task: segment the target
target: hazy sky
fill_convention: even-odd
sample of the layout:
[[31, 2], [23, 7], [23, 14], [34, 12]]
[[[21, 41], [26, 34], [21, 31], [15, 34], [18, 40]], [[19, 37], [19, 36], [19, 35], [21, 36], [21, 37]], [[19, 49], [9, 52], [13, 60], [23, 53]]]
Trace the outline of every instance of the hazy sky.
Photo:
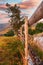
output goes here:
[[14, 5], [16, 3], [20, 6], [21, 10], [21, 14], [24, 15], [26, 15], [30, 18], [33, 13], [41, 2], [42, 1], [43, 1], [43, 0], [4, 0], [0, 0], [0, 23], [7, 23], [9, 20], [8, 14], [5, 12], [6, 8], [6, 5], [4, 4], [8, 3], [12, 5]]

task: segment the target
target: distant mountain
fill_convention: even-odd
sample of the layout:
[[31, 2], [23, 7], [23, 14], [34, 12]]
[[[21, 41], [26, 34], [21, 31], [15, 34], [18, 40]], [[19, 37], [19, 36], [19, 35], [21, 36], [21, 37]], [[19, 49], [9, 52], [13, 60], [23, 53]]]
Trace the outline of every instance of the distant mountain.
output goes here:
[[4, 24], [0, 24], [0, 32], [9, 27], [10, 27], [9, 23], [2, 23]]

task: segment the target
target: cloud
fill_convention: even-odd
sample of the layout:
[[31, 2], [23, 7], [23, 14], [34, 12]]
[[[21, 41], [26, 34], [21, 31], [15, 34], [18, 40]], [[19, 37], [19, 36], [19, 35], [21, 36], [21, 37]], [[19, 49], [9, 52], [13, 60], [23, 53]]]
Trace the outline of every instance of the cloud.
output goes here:
[[31, 4], [32, 2], [34, 6], [36, 6], [43, 0], [30, 0]]
[[7, 22], [11, 19], [9, 18], [2, 18], [1, 20], [0, 18], [0, 23], [9, 23]]
[[0, 4], [0, 8], [7, 8], [5, 4]]
[[26, 1], [28, 0], [22, 0], [22, 2]]
[[0, 23], [7, 23], [8, 22], [10, 18], [9, 18], [7, 13], [3, 12], [0, 11]]
[[8, 16], [9, 15], [0, 13], [0, 18], [2, 19], [3, 18], [7, 18]]
[[[42, 1], [40, 0], [22, 0], [22, 2], [17, 5], [20, 6], [21, 9], [26, 9], [34, 7], [38, 7], [36, 6], [40, 4], [39, 3]], [[0, 5], [0, 8], [7, 8], [5, 4], [1, 4], [3, 5]], [[12, 4], [10, 5], [12, 5], [16, 4], [14, 3]]]
[[19, 4], [19, 5], [22, 9], [26, 9], [34, 7], [37, 7], [37, 4], [38, 6], [41, 1], [42, 0], [26, 0], [28, 1], [24, 0], [26, 1], [22, 0], [25, 1]]
[[11, 18], [7, 18], [6, 15], [1, 15], [0, 19], [0, 23], [7, 23], [10, 19]]

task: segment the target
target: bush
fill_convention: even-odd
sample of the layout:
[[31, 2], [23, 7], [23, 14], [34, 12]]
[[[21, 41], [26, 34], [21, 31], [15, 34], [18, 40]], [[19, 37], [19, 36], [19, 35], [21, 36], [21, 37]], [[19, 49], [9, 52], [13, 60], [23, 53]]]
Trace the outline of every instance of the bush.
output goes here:
[[11, 30], [9, 31], [5, 34], [3, 35], [6, 36], [14, 36], [14, 32], [15, 31]]
[[36, 33], [36, 31], [31, 29], [30, 27], [28, 30], [28, 32], [31, 36], [32, 35]]
[[34, 29], [41, 31], [39, 32], [43, 32], [43, 23], [37, 23], [36, 28]]
[[36, 24], [35, 30], [33, 30], [30, 28], [29, 27], [28, 33], [31, 35], [43, 32], [43, 23], [37, 23], [37, 26]]

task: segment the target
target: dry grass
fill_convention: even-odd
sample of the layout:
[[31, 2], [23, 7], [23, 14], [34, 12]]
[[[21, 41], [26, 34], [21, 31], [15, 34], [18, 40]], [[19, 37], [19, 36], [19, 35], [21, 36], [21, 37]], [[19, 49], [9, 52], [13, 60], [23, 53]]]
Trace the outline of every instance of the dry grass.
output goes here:
[[10, 37], [0, 36], [0, 46], [6, 46], [6, 43], [13, 42], [15, 40], [20, 39], [16, 36]]
[[[2, 36], [1, 38], [0, 36], [0, 65], [22, 65], [22, 58], [19, 50], [20, 48], [22, 52], [23, 50], [22, 49], [24, 48], [21, 42], [17, 36], [9, 37]], [[19, 49], [18, 50], [18, 48], [19, 48]]]

